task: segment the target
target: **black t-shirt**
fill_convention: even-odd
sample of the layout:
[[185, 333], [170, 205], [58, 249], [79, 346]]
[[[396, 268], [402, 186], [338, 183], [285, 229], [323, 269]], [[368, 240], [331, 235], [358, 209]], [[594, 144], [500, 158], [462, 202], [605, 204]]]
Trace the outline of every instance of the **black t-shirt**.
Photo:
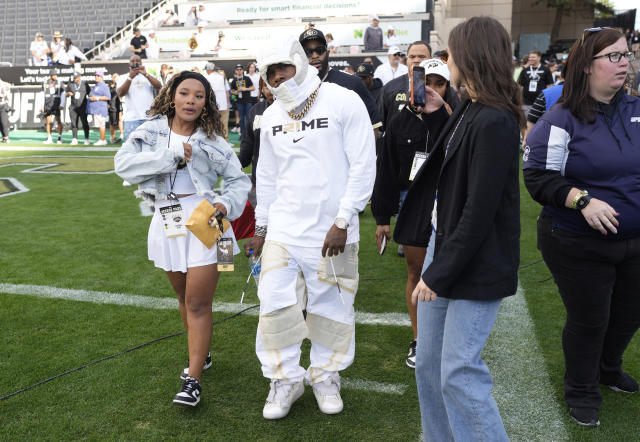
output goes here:
[[[141, 35], [140, 37], [136, 37], [134, 36], [131, 40], [130, 44], [136, 49], [139, 49], [143, 47], [147, 44], [147, 40], [145, 36]], [[136, 54], [140, 56], [142, 58], [147, 58], [146, 52], [147, 51], [143, 48], [141, 52], [136, 52]]]
[[[237, 90], [241, 87], [246, 88], [253, 86], [251, 79], [247, 76], [243, 75], [241, 78], [235, 77], [232, 80], [229, 87], [233, 90]], [[236, 103], [248, 103], [252, 102], [251, 95], [251, 91], [238, 91], [237, 95]]]
[[373, 127], [376, 128], [381, 125], [381, 120], [378, 114], [375, 101], [363, 81], [358, 77], [333, 69], [329, 69], [328, 73], [324, 81], [326, 82], [333, 83], [355, 92], [360, 96], [366, 107]]
[[[541, 65], [536, 68], [532, 67], [533, 66], [523, 68], [518, 78], [518, 82], [523, 88], [523, 101], [525, 105], [532, 105], [540, 92], [545, 89], [549, 85], [553, 85], [554, 83], [553, 77], [550, 71], [547, 67]], [[532, 87], [532, 82], [536, 82], [534, 87]]]
[[636, 44], [640, 43], [640, 33], [636, 32], [632, 35], [631, 42], [632, 44]]

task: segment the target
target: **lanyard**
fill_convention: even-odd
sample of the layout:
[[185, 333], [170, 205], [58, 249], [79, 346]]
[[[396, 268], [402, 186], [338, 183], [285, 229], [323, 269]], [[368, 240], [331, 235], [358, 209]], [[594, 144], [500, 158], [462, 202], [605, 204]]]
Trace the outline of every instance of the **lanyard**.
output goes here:
[[457, 122], [455, 127], [447, 143], [445, 150], [445, 158], [447, 154], [450, 147], [451, 142], [459, 126], [463, 119], [465, 114], [469, 107], [470, 107], [471, 103], [469, 103], [463, 112], [460, 118]]
[[[168, 194], [168, 198], [178, 201], [178, 197], [173, 191], [174, 186], [177, 176], [178, 169], [183, 169], [186, 165], [186, 160], [181, 160], [177, 167], [172, 179], [170, 174], [169, 176], [170, 186], [170, 193]], [[170, 149], [170, 141], [172, 130], [171, 131], [173, 121], [172, 119], [170, 126], [167, 149]], [[195, 127], [194, 129], [185, 142], [188, 143], [191, 137], [196, 130]]]
[[532, 66], [529, 66], [530, 78], [530, 79], [535, 80], [537, 80], [539, 77], [539, 70], [540, 66], [537, 67], [535, 71], [534, 72]]

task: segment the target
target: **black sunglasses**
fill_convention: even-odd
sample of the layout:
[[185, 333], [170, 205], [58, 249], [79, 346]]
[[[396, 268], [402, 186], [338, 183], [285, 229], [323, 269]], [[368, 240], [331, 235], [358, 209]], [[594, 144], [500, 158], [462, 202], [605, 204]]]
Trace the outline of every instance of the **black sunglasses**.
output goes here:
[[311, 57], [312, 56], [314, 52], [319, 56], [321, 56], [327, 51], [327, 47], [323, 45], [321, 45], [314, 48], [305, 48], [304, 51], [307, 57]]
[[584, 29], [581, 39], [581, 44], [584, 44], [585, 38], [589, 35], [596, 33], [605, 29], [611, 29], [613, 28], [605, 27], [592, 27], [594, 28], [590, 28]]

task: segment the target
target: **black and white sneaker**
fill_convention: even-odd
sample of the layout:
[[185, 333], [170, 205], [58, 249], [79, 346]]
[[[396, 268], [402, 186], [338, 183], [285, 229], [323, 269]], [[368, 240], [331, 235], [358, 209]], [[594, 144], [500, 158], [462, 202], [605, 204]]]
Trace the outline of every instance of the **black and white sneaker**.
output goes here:
[[626, 393], [631, 394], [635, 393], [639, 391], [639, 386], [637, 381], [627, 373], [621, 371], [617, 378], [614, 380], [601, 376], [600, 383], [608, 385], [611, 390], [618, 392]]
[[415, 370], [416, 352], [416, 346], [417, 342], [418, 341], [414, 340], [410, 343], [410, 347], [408, 355], [406, 361], [406, 365], [411, 368]]
[[201, 387], [198, 381], [194, 377], [187, 376], [183, 382], [182, 387], [179, 393], [174, 397], [173, 402], [174, 404], [178, 405], [194, 407], [200, 402], [201, 391]]
[[[211, 355], [209, 352], [203, 366], [203, 371], [204, 371], [212, 367], [212, 360]], [[184, 380], [187, 378], [189, 369], [189, 364], [187, 364], [187, 365], [183, 370], [180, 375], [180, 379]]]
[[570, 408], [570, 416], [578, 425], [590, 427], [596, 427], [600, 425], [600, 422], [598, 416], [597, 409], [591, 408]]

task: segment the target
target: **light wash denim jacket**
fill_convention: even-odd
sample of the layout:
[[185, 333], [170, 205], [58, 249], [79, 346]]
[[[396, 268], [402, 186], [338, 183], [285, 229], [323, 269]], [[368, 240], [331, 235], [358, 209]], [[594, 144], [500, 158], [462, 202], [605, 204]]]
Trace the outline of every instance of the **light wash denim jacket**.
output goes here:
[[[155, 200], [167, 200], [167, 174], [175, 171], [179, 161], [185, 157], [182, 149], [173, 150], [168, 148], [169, 127], [167, 117], [159, 115], [152, 118], [135, 129], [114, 157], [115, 173], [130, 183], [139, 185], [138, 190], [134, 192], [135, 196], [146, 200], [153, 204]], [[187, 169], [198, 193], [212, 203], [222, 203], [227, 208], [227, 218], [231, 220], [237, 219], [244, 210], [251, 185], [251, 181], [243, 171], [236, 154], [222, 137], [218, 136], [213, 139], [207, 138], [203, 131], [199, 130], [191, 137], [192, 154], [191, 161], [187, 163]], [[212, 191], [220, 176], [224, 179], [224, 189], [221, 196]]]

